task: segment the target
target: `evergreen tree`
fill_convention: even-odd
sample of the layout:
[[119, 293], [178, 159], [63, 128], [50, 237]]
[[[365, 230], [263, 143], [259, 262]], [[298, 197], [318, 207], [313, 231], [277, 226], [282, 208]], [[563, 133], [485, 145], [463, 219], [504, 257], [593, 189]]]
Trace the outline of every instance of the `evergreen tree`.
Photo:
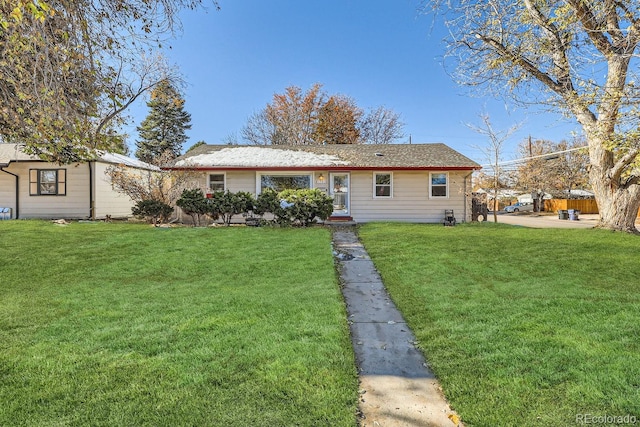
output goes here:
[[167, 81], [163, 81], [152, 90], [150, 101], [146, 103], [150, 110], [148, 115], [137, 129], [140, 139], [136, 141], [136, 157], [144, 162], [155, 163], [163, 154], [167, 153], [174, 158], [180, 155], [183, 145], [187, 138], [185, 131], [191, 128], [191, 115], [184, 110], [184, 100], [179, 92]]

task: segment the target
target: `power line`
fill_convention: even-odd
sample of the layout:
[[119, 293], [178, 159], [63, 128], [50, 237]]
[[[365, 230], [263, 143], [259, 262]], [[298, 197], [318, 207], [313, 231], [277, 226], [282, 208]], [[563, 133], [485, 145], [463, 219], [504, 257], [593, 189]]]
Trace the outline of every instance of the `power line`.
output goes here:
[[589, 147], [585, 145], [586, 146], [577, 147], [565, 150], [533, 156], [512, 160], [496, 163], [498, 164], [485, 164], [480, 166], [484, 167], [489, 167], [509, 165], [514, 165], [519, 163], [523, 163], [527, 161], [542, 158], [549, 160], [559, 157], [557, 155], [584, 149]]

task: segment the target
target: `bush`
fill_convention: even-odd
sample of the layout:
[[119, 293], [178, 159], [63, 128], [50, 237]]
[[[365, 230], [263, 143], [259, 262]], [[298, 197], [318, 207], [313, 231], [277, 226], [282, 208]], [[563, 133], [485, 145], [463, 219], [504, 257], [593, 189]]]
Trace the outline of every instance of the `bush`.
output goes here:
[[162, 222], [166, 222], [174, 210], [174, 208], [159, 200], [148, 199], [137, 202], [132, 208], [132, 214], [137, 217], [145, 218], [149, 223], [157, 224], [159, 220]]
[[271, 189], [266, 189], [255, 199], [251, 193], [245, 192], [233, 193], [229, 191], [212, 193], [211, 198], [207, 199], [199, 188], [192, 190], [184, 190], [181, 197], [176, 203], [185, 213], [192, 216], [194, 224], [200, 225], [200, 217], [206, 214], [214, 220], [221, 218], [224, 224], [229, 225], [233, 216], [241, 214], [252, 219], [257, 223], [263, 220], [257, 221], [253, 214], [260, 216], [270, 213], [274, 216], [274, 222], [281, 225], [289, 225], [308, 226], [315, 223], [317, 218], [324, 220], [330, 216], [333, 210], [332, 198], [318, 189], [298, 190], [286, 190], [279, 193]]
[[287, 217], [292, 224], [296, 225], [307, 226], [316, 223], [316, 218], [323, 220], [327, 219], [333, 211], [333, 199], [318, 189], [308, 189], [304, 190], [284, 190], [277, 195], [281, 202], [283, 200], [287, 203], [294, 203], [289, 207], [280, 206], [285, 212]]
[[[213, 215], [209, 207], [210, 203], [205, 197], [201, 189], [194, 189], [190, 190], [184, 189], [181, 196], [176, 202], [176, 205], [182, 209], [184, 213], [191, 216], [193, 220], [193, 224], [199, 226], [201, 225], [201, 219], [203, 215]], [[217, 219], [217, 216], [212, 219]]]
[[229, 226], [234, 215], [241, 214], [247, 215], [249, 212], [253, 210], [255, 201], [251, 193], [245, 192], [241, 192], [233, 193], [227, 190], [226, 192], [215, 192], [209, 200], [209, 214], [216, 218], [222, 217], [223, 223]]
[[279, 202], [278, 197], [278, 193], [271, 189], [267, 188], [261, 192], [256, 199], [254, 204], [253, 211], [256, 215], [262, 216], [267, 213], [271, 213], [275, 215], [274, 209], [278, 206]]
[[332, 198], [328, 196], [318, 189], [298, 190], [287, 190], [277, 193], [274, 190], [266, 189], [257, 198], [254, 209], [254, 213], [261, 215], [268, 213], [273, 213], [275, 222], [282, 225], [291, 225], [308, 226], [316, 222], [316, 218], [323, 220], [327, 219], [333, 211]]

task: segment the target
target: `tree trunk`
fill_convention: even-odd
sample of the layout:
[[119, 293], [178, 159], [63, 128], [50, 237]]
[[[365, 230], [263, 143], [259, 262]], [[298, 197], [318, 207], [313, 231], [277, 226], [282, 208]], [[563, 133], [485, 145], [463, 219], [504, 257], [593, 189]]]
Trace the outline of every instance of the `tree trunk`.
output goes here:
[[598, 206], [600, 218], [597, 227], [628, 232], [638, 233], [635, 223], [640, 205], [640, 193], [636, 184], [630, 188], [621, 188], [613, 189], [612, 186], [602, 180], [592, 180], [592, 184]]
[[614, 166], [613, 154], [609, 151], [605, 150], [601, 142], [590, 140], [589, 145], [591, 164], [589, 177], [598, 207], [600, 219], [596, 227], [625, 232], [640, 233], [635, 225], [640, 205], [640, 185], [634, 184], [624, 186], [620, 177], [612, 177]]

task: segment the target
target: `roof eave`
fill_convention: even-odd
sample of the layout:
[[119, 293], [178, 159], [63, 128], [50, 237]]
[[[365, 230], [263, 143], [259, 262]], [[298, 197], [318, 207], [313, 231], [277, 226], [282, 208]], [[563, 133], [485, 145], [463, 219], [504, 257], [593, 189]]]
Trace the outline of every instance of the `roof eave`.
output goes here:
[[228, 170], [243, 171], [331, 171], [374, 170], [402, 171], [421, 170], [466, 170], [471, 171], [476, 170], [480, 170], [482, 166], [365, 166], [325, 165], [323, 166], [257, 166], [253, 167], [243, 166], [197, 166], [193, 167], [187, 166], [172, 166], [162, 167], [163, 170], [169, 170], [212, 171], [224, 171]]

